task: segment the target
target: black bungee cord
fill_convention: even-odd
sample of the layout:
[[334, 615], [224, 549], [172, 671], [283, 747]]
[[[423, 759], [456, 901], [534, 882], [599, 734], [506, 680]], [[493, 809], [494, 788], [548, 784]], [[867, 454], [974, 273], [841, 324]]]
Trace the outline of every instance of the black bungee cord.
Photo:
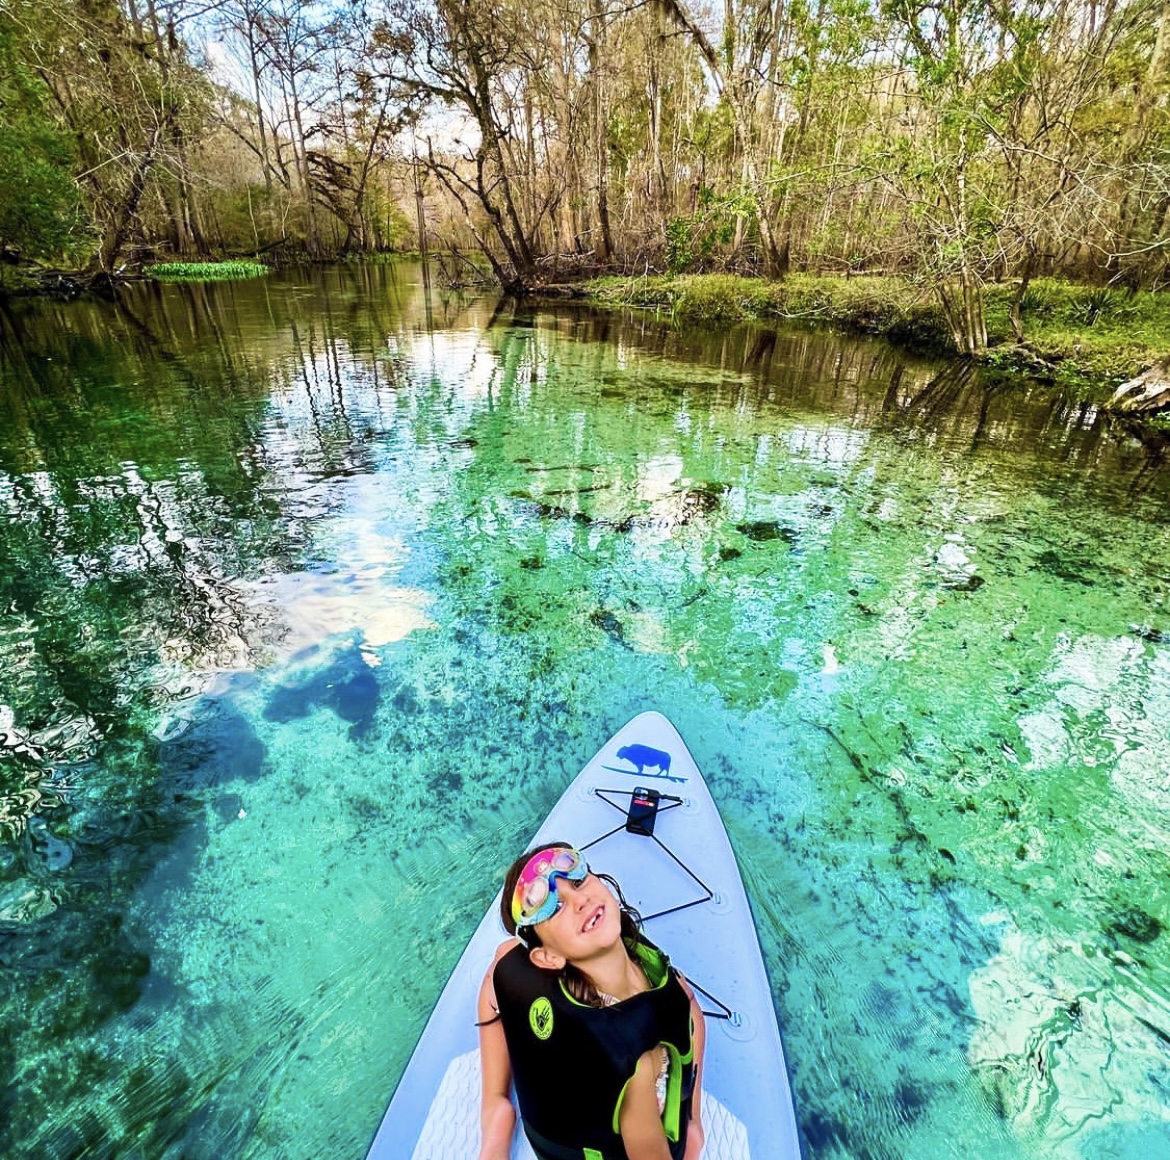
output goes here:
[[[648, 837], [682, 869], [699, 887], [703, 892], [702, 896], [641, 917], [643, 923], [711, 901], [716, 893], [684, 862], [652, 832], [638, 831], [641, 836]], [[687, 978], [692, 986], [721, 1010], [701, 1012], [706, 1017], [733, 1021], [733, 1012], [731, 1008], [692, 979]], [[628, 817], [628, 808], [606, 796], [610, 794], [629, 795], [632, 803], [634, 791], [622, 789], [594, 787], [594, 793], [609, 805]], [[581, 853], [596, 846], [609, 837], [626, 828], [624, 822], [578, 848]], [[683, 805], [683, 798], [675, 795], [661, 794], [659, 800], [661, 804], [658, 809], [660, 813]]]

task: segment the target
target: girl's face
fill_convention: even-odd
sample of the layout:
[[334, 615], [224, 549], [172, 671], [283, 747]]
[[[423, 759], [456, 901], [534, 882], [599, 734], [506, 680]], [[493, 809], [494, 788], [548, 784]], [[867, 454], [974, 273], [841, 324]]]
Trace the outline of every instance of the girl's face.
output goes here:
[[592, 872], [578, 882], [562, 878], [555, 883], [560, 907], [551, 918], [535, 926], [542, 945], [575, 965], [612, 948], [621, 938], [621, 917], [618, 902], [605, 884]]

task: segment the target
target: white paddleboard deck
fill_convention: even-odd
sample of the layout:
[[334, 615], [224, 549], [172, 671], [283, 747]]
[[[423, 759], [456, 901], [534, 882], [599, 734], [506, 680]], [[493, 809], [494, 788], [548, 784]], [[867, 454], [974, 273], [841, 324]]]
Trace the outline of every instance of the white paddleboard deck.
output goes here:
[[[703, 1087], [704, 1160], [798, 1160], [800, 1154], [794, 1108], [771, 993], [746, 895], [727, 835], [709, 791], [678, 732], [661, 713], [643, 713], [631, 721], [605, 745], [568, 788], [528, 846], [563, 839], [583, 850], [592, 869], [613, 874], [633, 907], [649, 918], [644, 929], [695, 987], [707, 1016]], [[498, 896], [473, 936], [440, 997], [404, 1073], [368, 1153], [368, 1160], [476, 1160], [479, 1148], [480, 1077], [475, 1005], [480, 984], [497, 947], [508, 937], [499, 919]], [[663, 796], [652, 838], [628, 833], [623, 826], [632, 788], [656, 788]], [[536, 1160], [519, 1128], [512, 1152], [514, 1160]], [[665, 799], [670, 795], [682, 799], [677, 806]]]

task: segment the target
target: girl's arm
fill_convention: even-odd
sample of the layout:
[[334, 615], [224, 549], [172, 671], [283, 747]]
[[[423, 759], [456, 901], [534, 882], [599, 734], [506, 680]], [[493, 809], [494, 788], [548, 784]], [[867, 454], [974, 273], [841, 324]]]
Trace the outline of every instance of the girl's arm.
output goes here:
[[693, 1093], [690, 1106], [691, 1112], [684, 1160], [698, 1160], [702, 1152], [704, 1137], [701, 1119], [701, 1085], [703, 1058], [705, 1043], [705, 1019], [699, 1003], [692, 989], [685, 978], [680, 975], [680, 982], [690, 997], [693, 1032], [693, 1042], [695, 1074]]
[[[629, 1160], [670, 1160], [670, 1153], [658, 1111], [655, 1083], [660, 1062], [660, 1049], [654, 1048], [642, 1056], [624, 1097], [618, 1123]], [[702, 1067], [705, 1044], [705, 1020], [697, 998], [684, 977], [679, 975], [680, 982], [690, 998], [695, 1076], [684, 1160], [699, 1160], [705, 1140], [701, 1117], [701, 1089]]]
[[635, 1073], [629, 1082], [622, 1101], [619, 1119], [620, 1134], [629, 1160], [670, 1160], [669, 1148], [658, 1111], [655, 1085], [663, 1050], [656, 1047], [643, 1054], [639, 1060]]
[[480, 1023], [479, 1032], [482, 1085], [480, 1160], [509, 1160], [515, 1125], [515, 1111], [510, 1097], [511, 1069], [507, 1047], [495, 1000], [493, 977], [496, 962], [516, 944], [514, 939], [499, 947], [480, 988], [477, 1007], [477, 1019]]

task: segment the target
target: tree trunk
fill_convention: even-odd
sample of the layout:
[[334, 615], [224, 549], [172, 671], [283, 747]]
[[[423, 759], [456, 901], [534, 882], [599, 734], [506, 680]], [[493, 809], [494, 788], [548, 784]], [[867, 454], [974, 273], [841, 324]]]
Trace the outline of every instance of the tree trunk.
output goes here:
[[156, 126], [146, 150], [141, 156], [133, 174], [127, 196], [119, 208], [115, 218], [107, 224], [96, 259], [96, 274], [113, 274], [115, 264], [127, 239], [131, 223], [138, 210], [146, 185], [146, 179], [157, 157], [157, 143], [162, 129]]
[[341, 248], [344, 253], [349, 250], [356, 237], [364, 249], [370, 247], [365, 224], [364, 199], [375, 151], [385, 125], [390, 97], [390, 93], [388, 89], [380, 108], [375, 126], [371, 134], [369, 144], [364, 155], [359, 176], [354, 193], [354, 202], [352, 215], [347, 225], [347, 232]]
[[1020, 277], [1019, 282], [1013, 295], [1009, 311], [1009, 318], [1016, 343], [1024, 343], [1024, 337], [1021, 308], [1022, 300], [1029, 286], [1035, 266], [1036, 250], [1034, 243], [1030, 243], [1028, 253]]
[[301, 105], [295, 79], [295, 62], [289, 59], [288, 87], [291, 98], [291, 110], [296, 133], [293, 143], [294, 156], [301, 180], [306, 205], [307, 219], [307, 237], [308, 249], [311, 256], [319, 256], [321, 251], [319, 229], [305, 137]]
[[260, 69], [256, 39], [256, 17], [249, 11], [245, 23], [245, 33], [251, 67], [260, 144], [261, 166], [267, 195], [270, 201], [273, 191], [272, 176], [260, 78]]
[[1149, 368], [1141, 374], [1118, 387], [1108, 404], [1110, 410], [1126, 413], [1149, 413], [1170, 408], [1170, 358]]
[[782, 277], [781, 257], [766, 198], [766, 188], [753, 150], [750, 121], [733, 86], [728, 84], [726, 73], [710, 41], [682, 6], [681, 0], [660, 0], [662, 7], [695, 42], [721, 94], [727, 102], [736, 131], [744, 147], [744, 160], [755, 202], [764, 260], [764, 274], [769, 277]]
[[418, 244], [421, 257], [425, 264], [427, 257], [427, 245], [424, 194], [417, 155], [412, 160], [412, 171], [416, 211]]
[[611, 262], [613, 247], [608, 200], [608, 149], [607, 112], [604, 95], [604, 77], [601, 66], [605, 56], [606, 27], [601, 0], [591, 0], [590, 7], [591, 34], [588, 39], [589, 74], [592, 90], [593, 163], [596, 171], [596, 194], [599, 237], [595, 245], [598, 260], [604, 264]]

